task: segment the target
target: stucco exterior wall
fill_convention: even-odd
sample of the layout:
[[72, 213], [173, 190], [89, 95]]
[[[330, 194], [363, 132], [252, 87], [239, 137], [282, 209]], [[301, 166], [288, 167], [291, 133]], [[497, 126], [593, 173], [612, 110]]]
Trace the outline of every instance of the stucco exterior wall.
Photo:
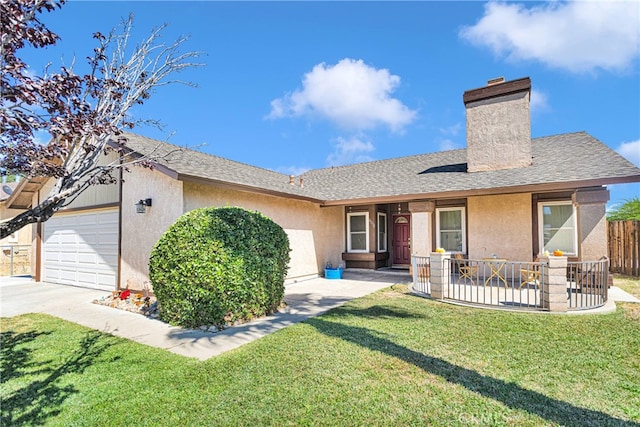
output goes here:
[[425, 201], [423, 202], [410, 202], [407, 207], [411, 213], [411, 225], [412, 229], [411, 234], [411, 254], [417, 256], [428, 256], [434, 249], [432, 246], [432, 235], [433, 237], [432, 223], [433, 213], [435, 209], [435, 203], [432, 201]]
[[[163, 233], [183, 212], [183, 193], [182, 182], [174, 179], [156, 170], [152, 171], [138, 167], [133, 167], [129, 173], [124, 173], [122, 189], [121, 224], [121, 246], [120, 287], [139, 290], [144, 290], [148, 285], [148, 261], [152, 248]], [[152, 198], [152, 207], [147, 207], [145, 213], [137, 213], [135, 205], [140, 199]]]
[[328, 261], [337, 266], [341, 261], [341, 254], [344, 249], [344, 213], [342, 207], [330, 207], [322, 208], [310, 202], [286, 199], [278, 197], [231, 190], [190, 183], [184, 183], [184, 212], [203, 207], [211, 207], [236, 206], [260, 212], [281, 226], [290, 239], [291, 255], [290, 267], [288, 271], [288, 280], [320, 274]]
[[481, 259], [495, 254], [500, 258], [506, 258], [512, 261], [532, 261], [532, 217], [531, 194], [502, 195], [469, 197], [467, 201], [468, 231], [468, 254], [470, 259]]
[[585, 261], [593, 261], [607, 255], [608, 251], [607, 244], [606, 209], [605, 204], [590, 204], [578, 206], [579, 233], [578, 238], [580, 246], [580, 258]]
[[467, 154], [468, 172], [484, 171], [529, 166], [531, 162], [531, 135], [530, 128], [529, 95], [528, 91], [516, 94], [470, 103], [466, 107]]

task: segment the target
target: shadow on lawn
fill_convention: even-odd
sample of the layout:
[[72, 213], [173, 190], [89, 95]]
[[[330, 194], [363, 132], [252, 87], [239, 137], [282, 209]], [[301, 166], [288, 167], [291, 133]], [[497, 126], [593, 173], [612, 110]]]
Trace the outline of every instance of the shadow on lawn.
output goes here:
[[[109, 338], [97, 331], [88, 331], [79, 342], [79, 348], [68, 349], [68, 357], [59, 364], [52, 360], [37, 362], [33, 360], [32, 353], [37, 350], [28, 347], [28, 343], [37, 340], [40, 336], [52, 334], [49, 332], [34, 332], [16, 333], [11, 330], [1, 333], [0, 374], [3, 384], [9, 389], [3, 393], [0, 414], [0, 425], [30, 425], [45, 424], [48, 418], [58, 415], [62, 404], [69, 396], [78, 392], [74, 386], [69, 384], [61, 386], [62, 378], [69, 374], [79, 374], [92, 365], [98, 356], [111, 344]], [[21, 385], [20, 377], [34, 378], [30, 383]], [[17, 387], [13, 387], [9, 380], [15, 380]]]
[[[374, 330], [327, 321], [320, 318], [313, 318], [305, 321], [327, 336], [333, 336], [372, 350], [378, 351], [412, 364], [431, 374], [437, 375], [452, 383], [460, 385], [483, 396], [496, 400], [513, 409], [522, 410], [560, 425], [575, 426], [595, 425], [639, 426], [640, 424], [616, 418], [602, 412], [579, 407], [569, 403], [554, 399], [537, 392], [523, 388], [516, 384], [483, 375], [475, 371], [453, 364], [442, 359], [426, 355], [394, 343]], [[333, 312], [338, 315], [370, 317], [380, 311], [381, 307], [373, 307], [365, 309], [354, 309], [342, 307]], [[392, 316], [393, 310], [383, 308], [384, 313], [387, 317]], [[407, 313], [398, 312], [396, 317], [407, 317]]]

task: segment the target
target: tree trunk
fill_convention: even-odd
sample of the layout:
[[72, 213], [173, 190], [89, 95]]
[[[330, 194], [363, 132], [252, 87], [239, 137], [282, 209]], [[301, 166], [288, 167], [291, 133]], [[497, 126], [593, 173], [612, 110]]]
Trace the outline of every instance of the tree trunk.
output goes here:
[[60, 199], [55, 202], [43, 204], [26, 211], [6, 221], [0, 223], [0, 240], [9, 236], [13, 233], [27, 225], [48, 220], [64, 203], [65, 199]]

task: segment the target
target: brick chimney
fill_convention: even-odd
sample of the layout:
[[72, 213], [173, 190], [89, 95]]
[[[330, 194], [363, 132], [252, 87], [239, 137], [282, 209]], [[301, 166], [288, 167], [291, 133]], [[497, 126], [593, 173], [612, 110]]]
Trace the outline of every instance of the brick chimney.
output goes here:
[[467, 158], [467, 172], [473, 172], [525, 167], [531, 165], [530, 95], [531, 87], [530, 77], [507, 81], [503, 78], [491, 79], [485, 87], [466, 91], [463, 96], [466, 112]]

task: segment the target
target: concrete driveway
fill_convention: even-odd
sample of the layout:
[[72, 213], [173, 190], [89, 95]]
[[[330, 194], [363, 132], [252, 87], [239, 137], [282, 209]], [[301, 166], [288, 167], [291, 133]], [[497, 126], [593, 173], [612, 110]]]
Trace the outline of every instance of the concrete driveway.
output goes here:
[[141, 315], [92, 303], [96, 299], [109, 295], [109, 292], [68, 286], [34, 282], [27, 279], [11, 279], [3, 278], [0, 282], [0, 317], [10, 317], [27, 313], [45, 313], [98, 330], [154, 347], [162, 348], [181, 355], [205, 360], [230, 350], [313, 316], [319, 315], [348, 301], [390, 286], [396, 283], [410, 283], [409, 273], [345, 272], [343, 280], [330, 280], [320, 278], [310, 279], [286, 286], [285, 291], [286, 310], [282, 312], [216, 333], [179, 328]]

